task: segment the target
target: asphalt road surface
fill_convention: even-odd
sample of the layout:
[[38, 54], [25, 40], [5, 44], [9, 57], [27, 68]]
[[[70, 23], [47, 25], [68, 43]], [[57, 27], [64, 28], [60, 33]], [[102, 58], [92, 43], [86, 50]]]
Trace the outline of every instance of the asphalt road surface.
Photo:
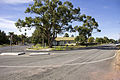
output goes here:
[[21, 52], [22, 50], [22, 52], [26, 51], [26, 48], [30, 46], [24, 46], [20, 45], [22, 46], [18, 45], [16, 45], [12, 46], [13, 47], [9, 46], [0, 48], [0, 53], [7, 52]]
[[0, 56], [0, 80], [120, 80], [120, 77], [116, 77], [116, 76], [112, 67], [112, 63], [114, 59], [114, 56], [117, 50], [116, 49], [113, 45], [108, 45], [99, 47], [96, 48], [86, 49], [67, 51], [54, 51], [50, 53], [54, 53], [55, 54], [47, 55], [29, 56], [28, 55], [16, 56]]

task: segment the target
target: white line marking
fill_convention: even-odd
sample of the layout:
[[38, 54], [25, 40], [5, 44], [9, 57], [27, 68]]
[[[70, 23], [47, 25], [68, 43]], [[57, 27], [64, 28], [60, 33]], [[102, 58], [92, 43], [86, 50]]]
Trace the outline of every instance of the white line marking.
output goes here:
[[55, 67], [68, 66], [80, 65], [87, 64], [91, 64], [100, 62], [112, 59], [115, 57], [116, 57], [118, 51], [117, 51], [114, 56], [107, 58], [95, 61], [87, 62], [80, 63], [68, 64], [55, 65], [51, 65], [37, 66], [0, 66], [0, 69], [2, 67], [3, 69], [3, 67], [7, 68], [11, 67], [12, 68], [16, 68], [14, 67], [19, 68], [36, 68], [34, 67], [44, 68], [53, 67], [54, 68]]

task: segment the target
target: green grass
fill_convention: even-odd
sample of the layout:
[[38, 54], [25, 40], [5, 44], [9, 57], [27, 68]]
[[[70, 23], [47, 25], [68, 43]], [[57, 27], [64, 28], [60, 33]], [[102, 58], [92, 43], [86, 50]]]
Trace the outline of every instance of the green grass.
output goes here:
[[34, 46], [31, 47], [33, 48], [29, 48], [27, 49], [39, 50], [44, 49], [48, 49], [49, 47], [48, 46], [44, 47], [41, 46], [41, 44], [37, 44]]
[[[54, 50], [60, 50], [58, 51], [66, 50], [72, 50], [81, 48], [85, 48], [86, 46], [82, 46], [78, 45], [80, 46], [66, 46], [68, 45], [64, 46], [53, 46], [53, 48], [49, 48], [48, 46], [44, 47], [41, 46], [41, 44], [36, 44], [38, 45], [32, 46], [33, 47], [28, 49], [37, 50], [47, 49]], [[87, 46], [88, 47], [100, 46], [98, 45], [90, 45], [92, 46]]]
[[77, 49], [82, 47], [86, 47], [84, 46], [55, 46], [51, 49], [54, 50], [72, 50]]
[[10, 46], [8, 44], [2, 44], [4, 45], [0, 45], [0, 49], [1, 47]]

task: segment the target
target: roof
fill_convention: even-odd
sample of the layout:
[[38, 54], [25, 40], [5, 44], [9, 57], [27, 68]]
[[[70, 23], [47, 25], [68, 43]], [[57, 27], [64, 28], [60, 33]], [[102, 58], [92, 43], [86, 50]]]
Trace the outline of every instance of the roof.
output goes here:
[[58, 37], [54, 40], [59, 41], [71, 41], [75, 39], [74, 37]]

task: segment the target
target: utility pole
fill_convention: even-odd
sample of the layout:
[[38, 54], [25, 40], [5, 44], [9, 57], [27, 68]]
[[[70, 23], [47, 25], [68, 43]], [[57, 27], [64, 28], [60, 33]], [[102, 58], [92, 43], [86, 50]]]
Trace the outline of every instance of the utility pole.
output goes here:
[[45, 47], [44, 44], [44, 35], [42, 33], [42, 46]]
[[118, 43], [120, 43], [120, 32], [119, 35]]
[[13, 40], [12, 42], [13, 35], [13, 32], [10, 32], [10, 43], [11, 53], [12, 51], [12, 44]]

